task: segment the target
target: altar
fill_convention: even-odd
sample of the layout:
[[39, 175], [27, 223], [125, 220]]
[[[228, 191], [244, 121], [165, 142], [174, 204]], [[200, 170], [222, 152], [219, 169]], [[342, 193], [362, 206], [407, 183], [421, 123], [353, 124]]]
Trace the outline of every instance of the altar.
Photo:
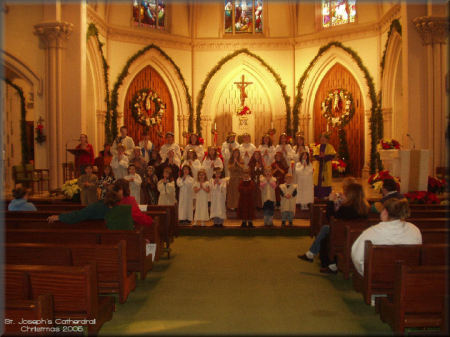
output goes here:
[[389, 171], [391, 175], [400, 179], [400, 193], [406, 193], [412, 191], [426, 191], [428, 186], [429, 159], [430, 153], [428, 149], [417, 150], [415, 149], [400, 150], [396, 149], [392, 149], [388, 150], [379, 150], [380, 156], [383, 163], [384, 169]]

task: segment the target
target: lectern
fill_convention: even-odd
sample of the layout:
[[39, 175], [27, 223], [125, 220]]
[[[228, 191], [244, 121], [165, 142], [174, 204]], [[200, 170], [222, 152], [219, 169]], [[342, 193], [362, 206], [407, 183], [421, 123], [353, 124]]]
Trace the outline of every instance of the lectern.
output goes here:
[[84, 154], [89, 154], [89, 152], [87, 150], [78, 148], [73, 148], [75, 149], [66, 149], [66, 164], [67, 162], [67, 151], [75, 156], [75, 161], [74, 159], [75, 165], [75, 175], [77, 178], [80, 174], [79, 159], [79, 157]]

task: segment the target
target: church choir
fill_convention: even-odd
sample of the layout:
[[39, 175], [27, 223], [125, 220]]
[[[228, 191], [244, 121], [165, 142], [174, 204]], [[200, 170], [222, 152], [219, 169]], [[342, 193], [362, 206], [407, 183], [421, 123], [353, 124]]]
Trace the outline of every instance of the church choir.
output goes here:
[[[286, 133], [281, 135], [278, 144], [274, 147], [271, 134], [264, 134], [258, 147], [252, 144], [250, 135], [245, 132], [237, 142], [235, 133], [230, 132], [221, 147], [209, 146], [206, 151], [200, 137], [194, 133], [188, 135], [186, 147], [180, 147], [175, 141], [174, 134], [170, 132], [165, 133], [165, 143], [158, 149], [152, 142], [148, 133], [144, 133], [136, 147], [134, 141], [128, 134], [127, 128], [124, 126], [120, 128], [120, 135], [111, 146], [105, 143], [105, 148], [94, 162], [102, 165], [101, 169], [95, 165], [93, 174], [91, 165], [86, 165], [88, 173], [81, 175], [79, 179], [83, 204], [90, 204], [105, 197], [107, 186], [122, 178], [130, 182], [130, 193], [139, 204], [178, 205], [179, 223], [202, 225], [212, 219], [214, 226], [222, 227], [226, 216], [227, 209], [234, 211], [242, 218], [242, 227], [252, 227], [256, 208], [264, 211], [264, 225], [272, 227], [274, 209], [280, 209], [283, 215], [282, 224], [292, 225], [296, 205], [300, 203], [301, 209], [307, 209], [314, 200], [313, 171], [309, 150], [300, 134], [297, 134], [293, 148]], [[109, 155], [109, 160], [104, 160]]]

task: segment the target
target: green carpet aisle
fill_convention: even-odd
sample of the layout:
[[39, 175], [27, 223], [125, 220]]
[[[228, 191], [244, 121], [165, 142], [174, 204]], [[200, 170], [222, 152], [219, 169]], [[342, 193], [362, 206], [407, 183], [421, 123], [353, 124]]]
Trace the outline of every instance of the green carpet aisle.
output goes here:
[[106, 323], [100, 332], [101, 335], [144, 334], [270, 334], [392, 334], [388, 326], [382, 323], [373, 308], [365, 305], [360, 294], [354, 292], [350, 281], [345, 281], [341, 275], [320, 275], [318, 265], [299, 261], [295, 255], [306, 250], [312, 241], [309, 237], [282, 237], [278, 236], [238, 237], [221, 236], [217, 237], [177, 237], [173, 247], [173, 258], [169, 261], [161, 259], [145, 282], [139, 280], [137, 288], [124, 305], [118, 305], [111, 321]]

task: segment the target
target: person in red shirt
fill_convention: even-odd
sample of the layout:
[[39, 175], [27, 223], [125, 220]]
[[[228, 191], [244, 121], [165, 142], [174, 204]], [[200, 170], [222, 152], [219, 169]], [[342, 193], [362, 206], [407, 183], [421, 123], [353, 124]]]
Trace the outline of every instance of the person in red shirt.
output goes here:
[[75, 157], [75, 168], [78, 176], [85, 173], [84, 170], [87, 165], [94, 165], [94, 153], [92, 145], [88, 143], [88, 138], [86, 134], [81, 134], [80, 137], [80, 143], [81, 144], [77, 145], [76, 149], [82, 149], [86, 151], [82, 154], [78, 156]]
[[154, 223], [152, 218], [141, 211], [134, 197], [130, 195], [129, 181], [122, 179], [118, 179], [113, 186], [113, 190], [118, 193], [122, 196], [122, 198], [118, 205], [132, 205], [131, 213], [132, 211], [132, 217], [135, 223], [142, 226], [149, 227]]

